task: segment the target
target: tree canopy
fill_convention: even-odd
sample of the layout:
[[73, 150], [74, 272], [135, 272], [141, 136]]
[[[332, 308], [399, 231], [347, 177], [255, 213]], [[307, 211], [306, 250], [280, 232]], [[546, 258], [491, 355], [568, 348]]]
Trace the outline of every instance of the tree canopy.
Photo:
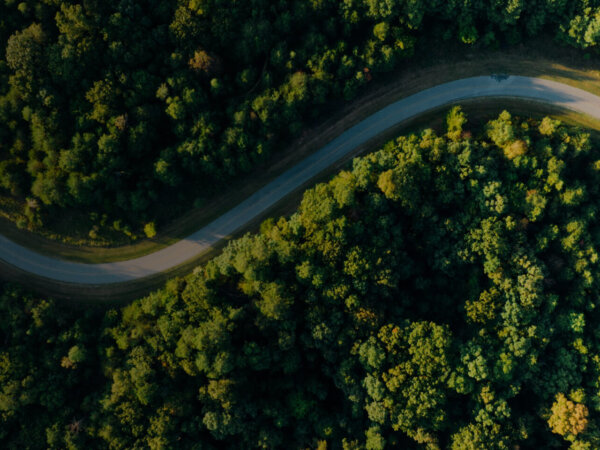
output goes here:
[[[600, 40], [600, 5], [595, 1], [533, 1], [347, 0], [255, 0], [239, 2], [216, 0], [71, 1], [55, 0], [0, 1], [0, 194], [20, 201], [22, 213], [12, 216], [21, 227], [39, 228], [45, 219], [74, 209], [90, 217], [92, 239], [101, 228], [140, 237], [147, 222], [159, 223], [180, 213], [195, 201], [209, 198], [230, 181], [255, 169], [301, 130], [306, 123], [324, 116], [326, 103], [334, 99], [351, 99], [377, 74], [397, 68], [413, 54], [416, 42], [423, 37], [489, 45], [515, 43], [549, 29], [562, 41], [581, 48], [594, 48]], [[519, 152], [519, 143], [510, 151]]]
[[599, 320], [595, 313], [599, 290], [598, 253], [600, 234], [597, 223], [600, 168], [596, 146], [589, 134], [548, 118], [523, 120], [505, 112], [481, 129], [472, 128], [459, 109], [450, 112], [446, 135], [429, 130], [392, 140], [382, 150], [355, 160], [351, 168], [307, 191], [297, 212], [290, 217], [265, 221], [260, 232], [231, 242], [221, 254], [186, 278], [171, 280], [164, 289], [123, 307], [80, 311], [62, 303], [38, 299], [6, 284], [0, 299], [0, 441], [5, 448], [385, 448], [553, 448], [591, 449], [599, 447], [600, 371]]

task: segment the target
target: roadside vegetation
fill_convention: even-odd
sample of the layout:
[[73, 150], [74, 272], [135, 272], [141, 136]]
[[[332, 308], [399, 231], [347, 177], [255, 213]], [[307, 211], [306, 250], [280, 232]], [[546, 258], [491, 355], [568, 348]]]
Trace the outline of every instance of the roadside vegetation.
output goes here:
[[81, 310], [26, 294], [22, 288], [5, 284], [0, 299], [0, 442], [4, 448], [309, 448], [381, 449], [385, 446], [464, 449], [553, 448], [591, 449], [600, 447], [600, 359], [598, 303], [600, 229], [597, 222], [600, 181], [600, 158], [587, 133], [551, 119], [522, 119], [505, 112], [481, 127], [472, 127], [458, 107], [449, 111], [445, 132], [424, 131], [392, 140], [379, 151], [353, 161], [352, 168], [307, 191], [296, 214], [263, 222], [260, 232], [231, 242], [221, 254], [183, 279], [173, 279], [161, 290], [121, 308]]
[[331, 100], [352, 99], [375, 77], [400, 68], [412, 57], [420, 42], [460, 42], [463, 49], [504, 47], [528, 41], [534, 36], [548, 32], [560, 43], [594, 51], [600, 11], [594, 1], [553, 2], [485, 2], [364, 0], [340, 2], [336, 0], [223, 2], [214, 0], [121, 2], [7, 1], [0, 3], [0, 123], [0, 181], [2, 214], [24, 229], [41, 229], [50, 223], [55, 229], [44, 234], [60, 238], [72, 231], [71, 242], [103, 245], [127, 242], [159, 232], [168, 221], [193, 207], [205, 205], [228, 185], [261, 168], [292, 138], [300, 136], [306, 124], [321, 120]]

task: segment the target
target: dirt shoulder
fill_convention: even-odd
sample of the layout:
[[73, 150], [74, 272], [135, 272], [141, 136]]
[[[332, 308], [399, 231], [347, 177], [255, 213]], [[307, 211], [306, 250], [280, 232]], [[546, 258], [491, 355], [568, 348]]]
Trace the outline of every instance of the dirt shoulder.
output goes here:
[[[281, 173], [372, 113], [395, 101], [435, 85], [461, 78], [498, 73], [533, 76], [562, 82], [600, 95], [600, 63], [586, 59], [584, 54], [571, 48], [558, 47], [546, 39], [539, 39], [529, 44], [500, 50], [470, 50], [464, 53], [464, 48], [450, 45], [445, 48], [424, 43], [419, 47], [436, 49], [413, 59], [397, 71], [376, 77], [357, 99], [350, 102], [334, 102], [328, 105], [327, 120], [306, 130], [301, 137], [285, 146], [284, 150], [274, 155], [269, 164], [258, 167], [251, 175], [236, 181], [221, 195], [212, 199], [200, 208], [194, 208], [158, 231], [159, 235], [154, 239], [117, 247], [74, 246], [61, 243], [61, 235], [55, 235], [57, 240], [49, 239], [42, 234], [29, 232], [19, 229], [6, 219], [0, 220], [0, 232], [15, 242], [44, 254], [75, 261], [91, 263], [110, 262], [135, 258], [157, 251], [190, 234], [239, 203]], [[296, 196], [275, 207], [267, 215], [273, 215], [294, 209], [300, 197]], [[356, 154], [376, 148], [389, 133], [357, 150]], [[600, 129], [597, 122], [571, 118], [589, 127]], [[402, 127], [396, 127], [389, 132], [399, 132]], [[324, 177], [322, 173], [313, 182]], [[560, 118], [562, 113], [553, 112]]]

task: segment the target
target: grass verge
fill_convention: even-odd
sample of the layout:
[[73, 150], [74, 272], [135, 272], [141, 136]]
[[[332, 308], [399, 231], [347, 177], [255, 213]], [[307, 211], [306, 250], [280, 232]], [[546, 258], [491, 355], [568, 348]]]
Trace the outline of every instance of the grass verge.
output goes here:
[[[68, 239], [68, 223], [61, 226], [62, 234], [45, 230], [30, 232], [18, 229], [13, 223], [5, 218], [0, 219], [0, 233], [20, 244], [41, 253], [69, 260], [90, 263], [111, 262], [136, 258], [153, 252], [172, 244], [197, 230], [236, 205], [278, 175], [328, 142], [348, 128], [390, 103], [429, 87], [452, 80], [473, 76], [494, 73], [506, 73], [540, 77], [561, 82], [581, 88], [600, 95], [600, 64], [586, 59], [583, 53], [571, 48], [560, 48], [547, 39], [539, 39], [527, 45], [498, 50], [470, 49], [465, 53], [465, 47], [449, 45], [443, 46], [422, 42], [420, 46], [429, 52], [420, 52], [423, 56], [407, 61], [407, 65], [397, 71], [382, 75], [363, 90], [362, 96], [351, 102], [334, 102], [328, 105], [330, 120], [309, 129], [299, 138], [273, 157], [269, 164], [257, 167], [250, 176], [244, 177], [232, 183], [222, 194], [212, 199], [200, 208], [192, 208], [182, 216], [160, 229], [157, 238], [121, 245], [122, 241], [94, 243], [108, 245], [72, 245], [76, 243], [91, 244], [82, 239], [79, 232], [76, 239]], [[576, 122], [595, 128], [597, 124], [582, 116]], [[571, 114], [565, 112], [557, 116], [566, 120]], [[75, 221], [70, 229], [77, 229]]]
[[[193, 269], [219, 254], [229, 240], [238, 237], [247, 232], [256, 232], [262, 221], [268, 217], [288, 216], [297, 209], [305, 189], [317, 183], [326, 181], [341, 170], [349, 168], [353, 158], [377, 149], [391, 139], [403, 134], [417, 133], [426, 128], [432, 128], [441, 133], [445, 128], [445, 114], [451, 105], [447, 105], [396, 126], [356, 149], [353, 153], [296, 190], [285, 199], [234, 234], [221, 241], [210, 250], [166, 272], [139, 280], [111, 285], [84, 286], [75, 284], [63, 283], [35, 276], [0, 262], [0, 278], [25, 284], [29, 289], [48, 295], [78, 303], [117, 305], [140, 297], [163, 286], [168, 279], [187, 276]], [[468, 128], [475, 130], [480, 129], [489, 120], [496, 117], [503, 110], [508, 110], [515, 115], [537, 118], [541, 118], [548, 115], [561, 120], [568, 124], [590, 129], [594, 140], [600, 144], [600, 121], [546, 104], [517, 99], [484, 100], [460, 101], [463, 110], [469, 118]]]
[[[432, 86], [457, 79], [494, 73], [507, 73], [545, 78], [571, 85], [600, 95], [600, 63], [586, 59], [583, 53], [570, 48], [559, 48], [543, 38], [530, 44], [501, 50], [474, 50], [464, 53], [464, 47], [448, 48], [433, 45], [436, 51], [410, 61], [401, 70], [382, 75], [363, 91], [362, 96], [351, 102], [335, 102], [329, 105], [330, 119], [312, 127], [273, 158], [268, 166], [258, 167], [251, 176], [236, 181], [222, 194], [200, 208], [195, 208], [161, 229], [159, 235], [154, 239], [121, 246], [68, 245], [66, 236], [46, 231], [46, 235], [19, 230], [10, 220], [0, 219], [0, 232], [16, 242], [41, 253], [69, 260], [90, 263], [110, 262], [135, 258], [151, 253], [165, 247], [190, 234], [242, 201], [269, 181], [372, 113], [397, 100]], [[7, 265], [0, 265], [0, 276], [5, 279], [20, 281], [36, 290], [62, 297], [87, 298], [98, 300], [133, 298], [158, 287], [168, 278], [184, 274], [216, 254], [219, 247], [161, 275], [130, 283], [86, 288], [33, 277]], [[268, 216], [284, 215], [295, 210], [305, 188], [329, 177], [338, 171], [354, 156], [373, 150], [400, 133], [425, 127], [441, 128], [443, 121], [442, 107], [392, 128], [356, 150], [346, 158], [313, 179], [235, 235], [256, 230], [260, 222]], [[550, 115], [563, 121], [593, 130], [600, 130], [600, 121], [569, 111], [528, 101], [503, 99], [499, 100], [481, 100], [461, 102], [473, 125], [484, 122], [504, 109], [523, 116], [537, 116]]]

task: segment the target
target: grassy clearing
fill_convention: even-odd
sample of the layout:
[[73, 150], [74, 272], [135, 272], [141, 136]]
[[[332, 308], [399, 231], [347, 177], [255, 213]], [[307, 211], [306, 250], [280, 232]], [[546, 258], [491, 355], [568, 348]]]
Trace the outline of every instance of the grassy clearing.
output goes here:
[[[59, 232], [46, 230], [35, 233], [20, 230], [7, 219], [0, 220], [0, 232], [20, 244], [40, 252], [65, 259], [90, 263], [109, 262], [136, 258], [156, 251], [190, 234], [242, 201], [273, 178], [364, 118], [392, 102], [434, 85], [462, 78], [493, 73], [506, 73], [540, 77], [566, 83], [600, 95], [600, 64], [586, 59], [584, 54], [571, 48], [560, 48], [547, 39], [541, 39], [528, 45], [499, 50], [470, 50], [465, 54], [465, 47], [432, 45], [426, 42], [421, 43], [420, 48], [428, 50], [422, 56], [409, 61], [398, 71], [380, 76], [367, 87], [359, 98], [351, 102], [335, 102], [329, 105], [329, 120], [309, 129], [298, 139], [274, 156], [268, 165], [256, 168], [252, 175], [236, 181], [221, 195], [212, 199], [200, 208], [194, 208], [176, 220], [158, 230], [159, 234], [156, 238], [119, 246], [123, 241], [104, 242], [90, 242], [81, 232], [77, 232], [79, 221], [66, 216], [60, 221]], [[508, 109], [522, 115], [530, 115], [529, 110], [541, 114], [552, 113], [555, 117], [600, 131], [600, 122], [575, 113], [560, 111], [550, 107], [515, 101], [483, 101], [467, 102], [467, 110], [472, 120], [487, 111]], [[352, 156], [375, 148], [389, 138], [407, 128], [441, 124], [440, 111], [434, 111], [408, 123], [398, 126], [358, 149], [348, 158], [317, 177], [308, 184], [324, 179], [338, 170]], [[275, 215], [294, 210], [304, 186], [283, 203], [275, 207], [265, 215]], [[249, 225], [241, 232], [253, 229]]]

